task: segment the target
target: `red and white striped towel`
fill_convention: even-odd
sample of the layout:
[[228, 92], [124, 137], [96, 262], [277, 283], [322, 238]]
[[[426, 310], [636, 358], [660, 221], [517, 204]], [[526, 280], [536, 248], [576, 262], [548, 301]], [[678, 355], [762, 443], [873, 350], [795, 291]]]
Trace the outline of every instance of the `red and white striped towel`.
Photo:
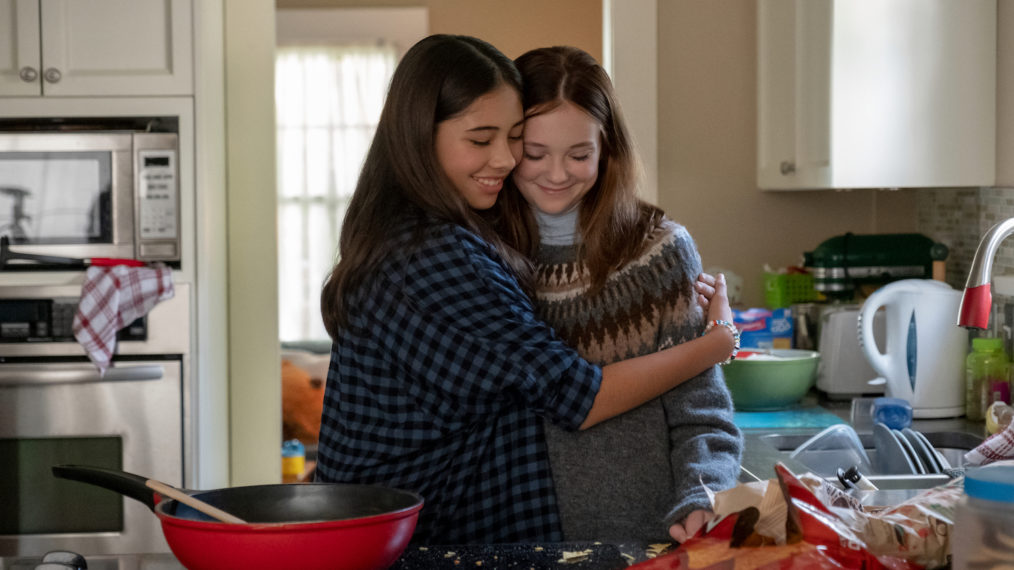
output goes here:
[[122, 265], [107, 267], [92, 266], [88, 268], [82, 289], [82, 294], [72, 326], [75, 337], [103, 376], [109, 366], [112, 355], [115, 349], [117, 332], [138, 318], [147, 314], [157, 303], [173, 297], [174, 292], [171, 269], [163, 264], [155, 264], [149, 267], [133, 267]]
[[1014, 459], [1014, 423], [1012, 423], [1003, 430], [989, 437], [978, 446], [965, 454], [964, 457], [967, 465], [977, 466], [989, 464], [997, 461]]

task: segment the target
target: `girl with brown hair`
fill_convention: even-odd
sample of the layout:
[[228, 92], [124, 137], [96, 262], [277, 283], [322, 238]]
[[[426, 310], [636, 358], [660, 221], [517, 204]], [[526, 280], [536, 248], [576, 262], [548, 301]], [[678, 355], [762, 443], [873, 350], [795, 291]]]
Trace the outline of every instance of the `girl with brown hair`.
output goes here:
[[[588, 54], [572, 46], [534, 49], [514, 61], [521, 72], [526, 120], [523, 157], [512, 178], [518, 191], [507, 190], [504, 198], [534, 230], [522, 244], [523, 250], [536, 260], [536, 313], [585, 358], [602, 366], [690, 342], [717, 325], [697, 301], [695, 282], [702, 273], [700, 256], [687, 229], [667, 218], [660, 209], [636, 198], [638, 162], [606, 71]], [[685, 374], [693, 378], [634, 410], [582, 432], [568, 432], [547, 423], [545, 436], [566, 540], [686, 540], [713, 516], [704, 485], [715, 491], [736, 485], [743, 438], [733, 422], [733, 404], [718, 366], [686, 369]], [[697, 286], [706, 289], [711, 278], [706, 274]]]

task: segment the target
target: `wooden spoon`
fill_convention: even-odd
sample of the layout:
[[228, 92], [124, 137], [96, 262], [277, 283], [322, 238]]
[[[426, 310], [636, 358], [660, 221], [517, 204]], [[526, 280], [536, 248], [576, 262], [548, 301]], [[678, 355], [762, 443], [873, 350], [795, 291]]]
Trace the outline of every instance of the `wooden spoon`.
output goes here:
[[157, 480], [149, 479], [144, 483], [148, 487], [162, 495], [178, 501], [222, 522], [238, 524], [247, 524], [246, 521], [196, 498], [172, 486]]

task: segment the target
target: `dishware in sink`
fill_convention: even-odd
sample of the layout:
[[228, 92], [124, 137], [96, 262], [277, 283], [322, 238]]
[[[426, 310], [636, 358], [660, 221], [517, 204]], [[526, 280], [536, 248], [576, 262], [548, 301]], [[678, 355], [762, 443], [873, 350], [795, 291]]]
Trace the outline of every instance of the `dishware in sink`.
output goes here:
[[935, 451], [922, 434], [909, 428], [906, 428], [900, 431], [904, 437], [907, 438], [918, 456], [922, 461], [928, 473], [941, 473], [944, 469]]
[[851, 426], [844, 424], [837, 424], [826, 428], [806, 441], [790, 453], [789, 457], [798, 461], [820, 476], [827, 477], [835, 475], [838, 469], [847, 470], [852, 467], [856, 467], [862, 475], [872, 473], [873, 465], [858, 435]]
[[819, 358], [819, 353], [815, 351], [796, 349], [765, 349], [763, 350], [741, 350], [737, 358], [723, 367], [726, 383], [732, 395], [734, 405], [737, 410], [748, 411], [761, 411], [785, 409], [798, 403], [814, 385]]
[[892, 430], [880, 422], [874, 424], [873, 431], [874, 447], [876, 451], [874, 461], [874, 468], [878, 474], [893, 475], [908, 475], [917, 473], [916, 467], [910, 458], [906, 449]]
[[929, 472], [926, 467], [922, 459], [908, 438], [899, 430], [892, 430], [892, 434], [898, 441], [904, 449], [914, 468], [913, 473], [919, 475], [927, 474]]

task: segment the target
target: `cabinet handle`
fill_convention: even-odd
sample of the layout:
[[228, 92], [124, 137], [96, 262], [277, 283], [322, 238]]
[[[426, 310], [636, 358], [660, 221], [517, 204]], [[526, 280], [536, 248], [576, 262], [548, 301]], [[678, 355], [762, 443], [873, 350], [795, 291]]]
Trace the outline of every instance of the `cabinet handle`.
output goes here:
[[61, 72], [55, 68], [49, 68], [44, 71], [44, 78], [46, 82], [53, 83], [57, 83], [61, 80], [62, 76]]
[[159, 380], [164, 377], [164, 368], [157, 364], [109, 367], [104, 377], [99, 375], [95, 366], [89, 363], [48, 363], [44, 364], [5, 364], [0, 367], [0, 388], [23, 387], [34, 387], [59, 384], [78, 384], [91, 383]]
[[19, 71], [19, 76], [22, 81], [26, 82], [31, 83], [35, 82], [38, 78], [38, 72], [35, 68], [28, 66], [24, 66]]
[[780, 164], [780, 171], [782, 175], [786, 175], [790, 174], [795, 173], [796, 169], [794, 162], [788, 161], [782, 161]]

